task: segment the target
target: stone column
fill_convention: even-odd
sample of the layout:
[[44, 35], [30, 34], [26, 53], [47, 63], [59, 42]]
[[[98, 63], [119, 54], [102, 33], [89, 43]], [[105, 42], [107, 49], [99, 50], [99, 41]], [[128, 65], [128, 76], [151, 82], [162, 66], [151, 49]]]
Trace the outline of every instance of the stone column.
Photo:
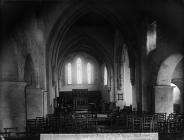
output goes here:
[[164, 86], [159, 85], [161, 86], [157, 86], [153, 87], [155, 88], [155, 112], [158, 113], [165, 113], [169, 114], [169, 113], [173, 112], [173, 87], [168, 85], [162, 85]]
[[18, 131], [25, 131], [26, 123], [25, 97], [25, 87], [26, 83], [22, 82], [15, 82], [5, 81], [1, 81], [0, 84], [0, 123], [0, 130], [4, 132], [4, 128], [18, 127]]

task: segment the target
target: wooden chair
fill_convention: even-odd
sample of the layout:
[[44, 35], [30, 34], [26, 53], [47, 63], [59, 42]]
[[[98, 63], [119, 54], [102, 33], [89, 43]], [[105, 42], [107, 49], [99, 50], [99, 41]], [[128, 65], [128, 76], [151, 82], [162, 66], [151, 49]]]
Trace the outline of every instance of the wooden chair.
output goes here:
[[40, 134], [41, 133], [47, 133], [48, 131], [48, 125], [46, 119], [43, 117], [36, 117], [36, 126]]
[[153, 130], [153, 115], [149, 114], [144, 114], [143, 117], [143, 132], [152, 132]]
[[26, 129], [27, 135], [34, 135], [38, 133], [38, 131], [36, 125], [36, 119], [29, 119], [28, 121], [27, 119], [26, 125]]
[[88, 122], [90, 118], [89, 119], [90, 115], [87, 114], [89, 113], [81, 113], [79, 114], [75, 114], [75, 130], [78, 132], [82, 132], [87, 131], [88, 126]]
[[133, 132], [142, 132], [143, 124], [143, 117], [139, 115], [134, 115], [133, 118]]
[[129, 114], [128, 116], [127, 114], [126, 125], [126, 129], [131, 132], [133, 132], [133, 121], [134, 115], [133, 114]]
[[153, 129], [154, 132], [165, 133], [167, 133], [167, 124], [166, 117], [166, 113], [154, 113]]
[[88, 118], [87, 121], [87, 129], [89, 133], [92, 133], [96, 132], [97, 128], [97, 122], [96, 118]]
[[173, 113], [169, 114], [167, 121], [168, 127], [168, 133], [173, 133], [174, 134], [181, 133], [182, 132], [183, 118], [182, 120], [183, 116], [184, 115], [177, 113]]
[[74, 123], [75, 127], [74, 125], [75, 132], [80, 132], [78, 133], [84, 132], [87, 128], [87, 119], [82, 117], [80, 118], [75, 118]]
[[73, 133], [76, 131], [74, 129], [75, 123], [74, 119], [67, 117], [65, 117], [63, 122], [62, 125], [63, 126], [62, 131], [64, 133]]
[[58, 133], [59, 131], [59, 126], [60, 122], [59, 124], [59, 118], [56, 116], [49, 116], [48, 118], [47, 116], [48, 129], [50, 130], [47, 130], [51, 133]]

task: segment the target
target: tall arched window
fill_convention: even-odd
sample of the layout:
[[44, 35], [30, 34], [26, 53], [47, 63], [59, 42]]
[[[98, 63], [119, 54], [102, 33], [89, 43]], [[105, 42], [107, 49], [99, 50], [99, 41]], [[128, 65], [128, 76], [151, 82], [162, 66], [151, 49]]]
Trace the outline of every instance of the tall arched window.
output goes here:
[[104, 85], [107, 85], [108, 76], [107, 73], [107, 69], [105, 65], [104, 70]]
[[80, 58], [78, 58], [77, 61], [77, 84], [82, 84], [82, 62]]
[[87, 63], [87, 80], [88, 84], [91, 84], [92, 82], [92, 67], [90, 63]]
[[71, 63], [68, 63], [67, 68], [67, 82], [68, 84], [72, 84], [72, 76], [71, 67]]
[[152, 50], [156, 49], [156, 40], [157, 36], [156, 29], [156, 22], [154, 22], [148, 26], [147, 37], [147, 45], [146, 43], [147, 49], [147, 54], [149, 54]]

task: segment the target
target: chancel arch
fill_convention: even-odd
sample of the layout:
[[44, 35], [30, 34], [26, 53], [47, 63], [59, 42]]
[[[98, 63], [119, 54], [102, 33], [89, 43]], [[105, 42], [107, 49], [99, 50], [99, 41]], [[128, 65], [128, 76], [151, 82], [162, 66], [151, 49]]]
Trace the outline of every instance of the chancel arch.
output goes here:
[[[80, 15], [75, 14], [69, 18], [73, 18], [73, 22], [71, 19], [70, 22], [72, 21], [72, 24], [67, 23], [67, 28], [62, 27], [64, 31], [65, 30], [66, 30], [65, 34], [62, 36], [63, 35], [58, 36], [56, 40], [52, 37], [54, 40], [50, 40], [53, 44], [48, 43], [51, 45], [56, 44], [54, 43], [58, 42], [56, 46], [53, 46], [58, 48], [54, 49], [55, 54], [52, 54], [52, 56], [49, 63], [56, 63], [56, 67], [58, 68], [58, 72], [61, 73], [61, 67], [63, 67], [63, 61], [65, 60], [65, 56], [70, 52], [75, 51], [84, 50], [99, 56], [97, 56], [100, 61], [106, 63], [108, 67], [108, 69], [110, 69], [109, 75], [110, 79], [110, 87], [111, 100], [115, 100], [115, 96], [111, 94], [113, 94], [115, 86], [113, 86], [113, 84], [112, 79], [113, 81], [112, 74], [113, 56], [108, 52], [106, 48], [110, 47], [108, 46], [104, 46], [104, 44], [95, 38], [95, 37], [83, 32], [84, 31], [79, 31], [79, 36], [74, 37], [72, 41], [66, 41], [68, 40], [73, 38], [73, 37], [74, 36], [71, 36], [67, 39], [67, 34], [70, 34], [70, 31], [74, 30], [75, 31], [76, 26], [82, 26], [79, 24], [85, 21], [83, 24], [84, 24], [96, 27], [94, 22], [93, 21], [89, 24], [84, 20], [86, 17], [92, 18], [89, 20], [95, 20], [94, 19], [94, 17], [101, 21], [97, 24], [102, 24], [106, 25], [103, 27], [109, 27], [108, 29], [112, 30], [112, 35], [114, 34], [113, 31], [115, 27], [119, 28], [118, 23], [116, 18], [112, 16], [109, 12], [104, 12], [107, 10], [97, 10], [89, 8], [89, 9], [84, 8], [84, 10], [80, 9], [78, 13]], [[109, 20], [109, 17], [113, 18], [111, 19], [113, 20]], [[53, 51], [52, 50], [48, 52], [50, 53], [49, 54]], [[61, 82], [57, 82], [62, 84], [62, 79]], [[58, 29], [57, 31], [54, 33], [57, 33]], [[56, 41], [56, 42], [52, 42], [54, 41], [55, 40]], [[65, 40], [65, 41], [61, 41], [61, 40]], [[48, 46], [51, 47], [53, 47], [52, 46]], [[54, 35], [55, 36], [58, 34]], [[91, 46], [93, 47], [88, 47]], [[62, 49], [65, 48], [64, 50]], [[59, 73], [58, 76], [60, 75]]]
[[[97, 7], [99, 6], [97, 5], [94, 6], [94, 7], [90, 5], [89, 7], [85, 5], [85, 7], [82, 3], [80, 6], [80, 4], [77, 6], [73, 9], [73, 8], [66, 12], [65, 16], [67, 16], [66, 20], [62, 21], [62, 14], [60, 18], [59, 18], [51, 31], [47, 45], [47, 64], [48, 62], [47, 69], [47, 79], [51, 79], [51, 76], [49, 76], [50, 72], [48, 72], [52, 69], [48, 68], [52, 65], [56, 65], [58, 67], [58, 71], [60, 72], [59, 67], [62, 67], [58, 65], [62, 65], [61, 63], [57, 63], [62, 59], [59, 59], [64, 57], [60, 55], [60, 52], [63, 52], [64, 55], [65, 51], [66, 49], [67, 51], [67, 47], [64, 47], [64, 41], [67, 34], [75, 24], [77, 22], [85, 16], [89, 14], [89, 15], [92, 14], [96, 16], [98, 21], [98, 19], [105, 19], [106, 21], [106, 23], [111, 24], [112, 29], [113, 28], [116, 28], [120, 30], [126, 39], [127, 39], [131, 36], [132, 40], [135, 36], [129, 35], [134, 32], [134, 27], [129, 23], [123, 22], [124, 20], [121, 21], [121, 23], [125, 24], [127, 26], [124, 28], [121, 28], [124, 26], [120, 26], [120, 21], [119, 20], [115, 15], [114, 17], [113, 11], [108, 10], [107, 6], [106, 8]], [[100, 45], [104, 47], [98, 47], [98, 49], [101, 49], [101, 53], [106, 60], [108, 55], [104, 55], [103, 53], [107, 51], [106, 50], [103, 45]], [[48, 90], [51, 92], [51, 86]], [[131, 28], [125, 28], [127, 27], [128, 27], [131, 26]], [[52, 102], [52, 99], [50, 99], [50, 102]], [[131, 30], [132, 31], [127, 31], [127, 30]], [[111, 64], [109, 65], [112, 65], [112, 61]]]

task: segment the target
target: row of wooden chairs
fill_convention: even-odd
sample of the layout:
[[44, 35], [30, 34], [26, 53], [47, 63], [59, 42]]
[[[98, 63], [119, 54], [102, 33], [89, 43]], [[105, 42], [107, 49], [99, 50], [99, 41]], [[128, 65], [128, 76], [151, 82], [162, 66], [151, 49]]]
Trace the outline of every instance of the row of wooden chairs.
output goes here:
[[115, 130], [122, 132], [149, 132], [170, 133], [180, 133], [183, 129], [184, 131], [184, 115], [182, 114], [170, 114], [169, 113], [168, 118], [166, 113], [156, 113], [152, 114], [148, 113], [139, 113], [133, 112], [135, 113], [129, 113], [124, 115], [120, 115], [117, 117], [108, 117], [102, 120], [99, 118], [89, 113], [75, 113], [71, 115], [65, 116], [56, 116], [52, 114], [47, 115], [46, 119], [42, 117], [38, 117], [35, 119], [31, 119], [27, 121], [27, 130], [28, 134], [50, 133], [69, 133], [98, 132], [99, 128], [104, 130], [104, 133], [106, 128], [109, 132], [117, 131]]
[[182, 114], [169, 114], [168, 118], [167, 116], [166, 118], [166, 113], [156, 113], [152, 114], [131, 114], [127, 115], [127, 129], [132, 132], [151, 132], [168, 133], [181, 133], [184, 129], [184, 115]]
[[37, 119], [31, 119], [27, 120], [27, 131], [28, 135], [36, 135], [42, 133], [71, 133], [87, 131], [87, 132], [92, 131], [94, 131], [96, 128], [96, 120], [92, 115], [88, 114], [82, 114], [78, 113], [80, 114], [74, 114], [71, 116], [56, 116], [52, 114], [47, 115], [47, 117], [46, 118], [40, 117], [35, 118]]
[[184, 130], [184, 114], [175, 113], [171, 113], [171, 115], [170, 113], [167, 119], [168, 128], [168, 132], [170, 133], [178, 133], [182, 131], [180, 130]]

